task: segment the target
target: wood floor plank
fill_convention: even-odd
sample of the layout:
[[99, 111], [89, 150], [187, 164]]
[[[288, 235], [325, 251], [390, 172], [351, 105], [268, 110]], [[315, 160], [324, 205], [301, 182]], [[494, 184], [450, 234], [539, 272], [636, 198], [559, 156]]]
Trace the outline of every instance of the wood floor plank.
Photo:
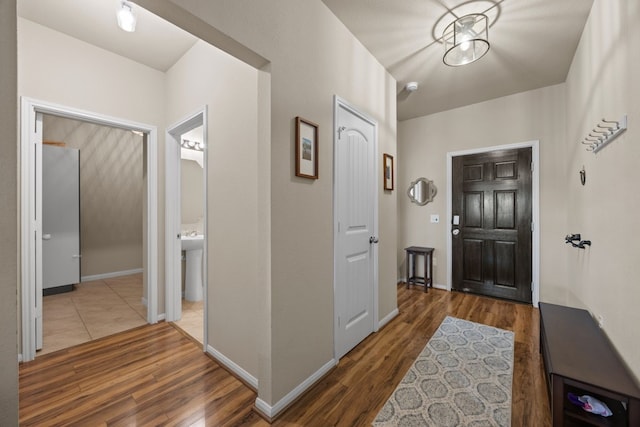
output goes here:
[[[270, 425], [253, 410], [256, 394], [202, 352], [201, 348], [168, 323], [153, 324], [42, 356], [20, 366], [20, 423], [24, 426], [76, 425], [87, 426], [223, 426], [264, 427]], [[420, 288], [407, 290], [400, 284], [398, 291], [399, 315], [378, 332], [371, 335], [341, 359], [336, 367], [272, 423], [274, 427], [289, 426], [368, 426], [446, 316], [452, 316], [514, 331], [515, 343], [512, 407], [512, 426], [551, 426], [547, 393], [539, 347], [539, 311], [531, 306], [465, 294], [434, 289], [425, 294]]]

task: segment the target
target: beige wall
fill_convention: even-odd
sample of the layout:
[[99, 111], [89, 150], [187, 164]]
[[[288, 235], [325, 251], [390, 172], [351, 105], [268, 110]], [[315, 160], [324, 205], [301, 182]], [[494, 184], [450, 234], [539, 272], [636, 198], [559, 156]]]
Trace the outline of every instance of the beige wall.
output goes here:
[[0, 366], [0, 425], [13, 426], [18, 425], [18, 403], [17, 298], [18, 266], [17, 215], [17, 158], [17, 93], [16, 89], [17, 65], [16, 5], [14, 1], [2, 0], [0, 6], [0, 69], [0, 129], [3, 136], [0, 142], [0, 227], [0, 325]]
[[19, 71], [18, 88], [19, 95], [78, 109], [137, 122], [158, 126], [158, 282], [158, 312], [164, 313], [164, 204], [164, 131], [164, 73], [158, 71], [24, 19], [18, 18], [18, 67]]
[[[566, 202], [567, 172], [564, 139], [564, 85], [556, 85], [489, 101], [406, 121], [399, 123], [399, 171], [398, 214], [400, 218], [398, 238], [398, 277], [404, 277], [404, 247], [412, 245], [430, 246], [435, 248], [435, 284], [446, 285], [447, 275], [446, 269], [447, 263], [446, 247], [447, 225], [450, 221], [446, 216], [446, 154], [450, 152], [536, 140], [540, 140], [540, 272], [540, 299], [546, 301], [556, 299], [565, 293], [567, 279], [566, 262], [568, 251], [563, 239], [568, 232], [566, 224]], [[406, 192], [410, 182], [423, 176], [433, 180], [438, 190], [435, 200], [423, 207], [410, 202]], [[430, 214], [440, 214], [439, 224], [430, 223]]]
[[[270, 314], [270, 323], [255, 324], [263, 341], [260, 350], [259, 396], [269, 404], [274, 404], [333, 358], [333, 210], [332, 205], [333, 175], [333, 95], [337, 94], [379, 122], [379, 158], [385, 152], [395, 155], [396, 136], [395, 81], [370, 54], [346, 29], [321, 1], [301, 1], [259, 2], [242, 0], [233, 2], [217, 1], [209, 2], [183, 1], [175, 3], [271, 62], [265, 70], [271, 77], [269, 88], [264, 91], [271, 94], [271, 142], [270, 159], [258, 158], [258, 171], [270, 162], [270, 230], [259, 229], [261, 237], [271, 234], [270, 254], [259, 253], [269, 258], [270, 277], [260, 277], [260, 286], [270, 279], [271, 287], [262, 293], [261, 301], [271, 301], [271, 308], [262, 307], [260, 313]], [[379, 294], [380, 318], [396, 309], [396, 261], [392, 255], [396, 252], [395, 193], [386, 194], [380, 189], [380, 246]], [[293, 148], [294, 119], [298, 115], [320, 124], [319, 181], [295, 178]], [[180, 21], [184, 27], [198, 29], [204, 37], [218, 37], [215, 31], [206, 32], [198, 19], [186, 17], [178, 10], [149, 1], [142, 4], [170, 20]], [[267, 354], [263, 354], [263, 348], [271, 348]]]
[[167, 90], [166, 115], [169, 123], [174, 123], [203, 107], [208, 106], [207, 186], [208, 292], [209, 315], [208, 341], [211, 346], [254, 376], [258, 376], [257, 339], [256, 330], [262, 321], [256, 315], [258, 276], [255, 262], [260, 255], [257, 249], [257, 150], [258, 75], [257, 70], [202, 41], [198, 41], [167, 73]]
[[126, 130], [48, 115], [44, 115], [43, 124], [43, 140], [63, 142], [70, 148], [80, 149], [80, 178], [81, 242], [82, 248], [81, 273], [83, 277], [142, 268], [143, 186], [143, 141], [141, 136]]
[[[605, 331], [636, 377], [640, 379], [640, 311], [638, 307], [640, 292], [637, 279], [640, 275], [639, 248], [636, 238], [640, 235], [640, 224], [636, 219], [640, 206], [637, 187], [640, 158], [640, 82], [637, 77], [640, 73], [640, 30], [637, 24], [640, 19], [640, 3], [635, 0], [595, 0], [591, 13], [567, 78], [566, 88], [567, 96], [567, 131], [564, 143], [568, 157], [565, 168], [569, 171], [566, 199], [568, 231], [581, 233], [584, 239], [592, 239], [593, 245], [584, 251], [568, 250], [568, 276], [566, 296], [556, 301], [564, 304], [587, 307], [594, 315], [603, 317]], [[616, 121], [626, 114], [629, 122], [628, 130], [596, 155], [588, 153], [580, 142], [602, 117]], [[580, 185], [578, 171], [584, 166], [586, 173], [586, 186]]]
[[[204, 214], [204, 173], [203, 168], [194, 160], [181, 159], [181, 221], [183, 225], [190, 225], [202, 223]], [[199, 232], [204, 231], [197, 226], [191, 226], [188, 230], [183, 227], [183, 231], [188, 231], [192, 229]]]

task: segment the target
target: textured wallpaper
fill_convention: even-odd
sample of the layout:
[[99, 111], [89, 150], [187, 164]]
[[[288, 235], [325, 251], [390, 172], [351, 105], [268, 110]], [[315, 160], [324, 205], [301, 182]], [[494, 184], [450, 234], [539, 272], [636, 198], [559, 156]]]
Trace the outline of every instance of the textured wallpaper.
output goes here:
[[44, 115], [43, 140], [48, 141], [64, 142], [67, 147], [80, 149], [81, 215], [82, 276], [101, 274], [128, 270], [142, 267], [143, 198], [143, 137], [126, 130], [88, 123], [49, 115]]

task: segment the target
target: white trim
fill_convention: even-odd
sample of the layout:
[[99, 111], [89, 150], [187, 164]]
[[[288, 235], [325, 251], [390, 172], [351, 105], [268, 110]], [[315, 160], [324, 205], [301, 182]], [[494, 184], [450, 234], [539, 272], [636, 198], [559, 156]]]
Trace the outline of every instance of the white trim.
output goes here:
[[18, 363], [19, 363], [23, 362], [23, 358], [22, 353], [19, 353], [18, 356]]
[[[203, 198], [204, 202], [203, 225], [204, 236], [202, 261], [203, 273], [203, 298], [204, 302], [203, 319], [203, 351], [207, 352], [208, 336], [208, 266], [207, 262], [208, 234], [207, 209], [208, 203], [207, 193], [208, 183], [208, 106], [206, 105], [167, 128], [165, 136], [165, 148], [166, 152], [165, 161], [165, 235], [170, 237], [166, 239], [165, 250], [165, 313], [168, 321], [178, 321], [182, 316], [181, 262], [180, 264], [181, 241], [172, 237], [181, 235], [180, 192], [180, 165], [181, 153], [180, 136], [185, 133], [199, 126], [203, 127], [204, 160], [203, 169]], [[173, 258], [175, 262], [170, 262]]]
[[111, 278], [141, 273], [144, 271], [143, 268], [138, 268], [136, 269], [126, 270], [100, 274], [84, 276], [81, 277], [81, 282], [85, 282], [97, 280], [101, 280]]
[[452, 159], [453, 157], [503, 150], [525, 148], [531, 147], [533, 167], [532, 176], [532, 219], [533, 223], [532, 242], [532, 305], [538, 308], [539, 298], [540, 254], [540, 171], [539, 139], [525, 142], [496, 146], [452, 152], [448, 152], [446, 160], [447, 164], [447, 192], [446, 196], [447, 210], [447, 225], [446, 229], [447, 237], [447, 280], [446, 289], [450, 291], [452, 287], [452, 227], [451, 223], [452, 213]]
[[399, 310], [400, 309], [396, 308], [395, 309], [382, 319], [378, 322], [378, 329], [384, 328], [383, 327], [397, 316], [399, 315]]
[[[334, 171], [333, 180], [333, 209], [334, 229], [333, 233], [334, 243], [333, 263], [334, 267], [333, 281], [334, 301], [334, 359], [338, 359], [337, 342], [338, 327], [336, 319], [339, 310], [338, 306], [339, 302], [335, 297], [337, 280], [336, 273], [337, 268], [338, 241], [337, 237], [338, 231], [337, 191], [336, 190], [338, 172], [336, 166], [338, 163], [338, 151], [336, 147], [338, 140], [338, 114], [339, 108], [343, 108], [372, 125], [374, 129], [374, 166], [373, 164], [374, 178], [376, 172], [379, 158], [378, 149], [378, 122], [364, 113], [355, 108], [345, 100], [337, 95], [334, 95], [333, 152], [334, 150], [334, 160], [333, 167]], [[374, 265], [373, 280], [373, 304], [372, 331], [377, 332], [379, 328], [378, 320], [379, 284], [379, 273], [378, 269], [379, 263], [378, 255], [379, 253], [378, 244], [373, 245], [373, 261]], [[379, 179], [374, 179], [373, 197], [373, 201], [375, 208], [373, 213], [374, 217], [374, 235], [379, 237], [379, 226], [378, 222], [379, 200], [378, 194], [379, 190]]]
[[258, 389], [258, 379], [245, 370], [226, 356], [214, 348], [210, 345], [208, 345], [206, 351], [210, 355], [219, 363], [228, 369], [242, 379], [243, 381], [256, 390]]
[[34, 159], [34, 143], [30, 139], [35, 123], [37, 113], [43, 113], [87, 122], [130, 130], [136, 130], [147, 134], [147, 268], [147, 294], [149, 301], [147, 316], [147, 323], [157, 323], [158, 282], [157, 203], [158, 192], [157, 187], [157, 130], [155, 126], [113, 117], [25, 97], [21, 97], [21, 136], [20, 140], [21, 150], [21, 181], [20, 185], [21, 207], [21, 262], [22, 282], [21, 286], [22, 306], [22, 353], [25, 362], [35, 359], [35, 325], [36, 319], [35, 292], [29, 292], [36, 288], [38, 264], [36, 237], [39, 236], [38, 224], [31, 204], [35, 197], [35, 184], [30, 175], [36, 170]]
[[263, 414], [272, 419], [294, 402], [327, 373], [338, 363], [336, 359], [332, 359], [324, 365], [318, 370], [292, 390], [275, 404], [272, 407], [260, 398], [256, 398], [255, 407]]
[[166, 315], [163, 313], [159, 313], [157, 317], [159, 322], [161, 321], [165, 321], [166, 319]]

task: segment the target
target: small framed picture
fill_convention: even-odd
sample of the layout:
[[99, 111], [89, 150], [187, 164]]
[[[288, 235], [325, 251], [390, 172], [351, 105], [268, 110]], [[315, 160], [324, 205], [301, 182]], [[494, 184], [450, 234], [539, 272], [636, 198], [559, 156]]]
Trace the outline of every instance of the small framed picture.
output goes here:
[[384, 186], [384, 190], [394, 190], [394, 173], [393, 156], [385, 153], [383, 156], [383, 172]]
[[300, 117], [296, 117], [296, 132], [295, 130], [296, 145], [295, 152], [296, 160], [295, 164], [296, 168], [295, 176], [313, 179], [318, 179], [318, 125]]

